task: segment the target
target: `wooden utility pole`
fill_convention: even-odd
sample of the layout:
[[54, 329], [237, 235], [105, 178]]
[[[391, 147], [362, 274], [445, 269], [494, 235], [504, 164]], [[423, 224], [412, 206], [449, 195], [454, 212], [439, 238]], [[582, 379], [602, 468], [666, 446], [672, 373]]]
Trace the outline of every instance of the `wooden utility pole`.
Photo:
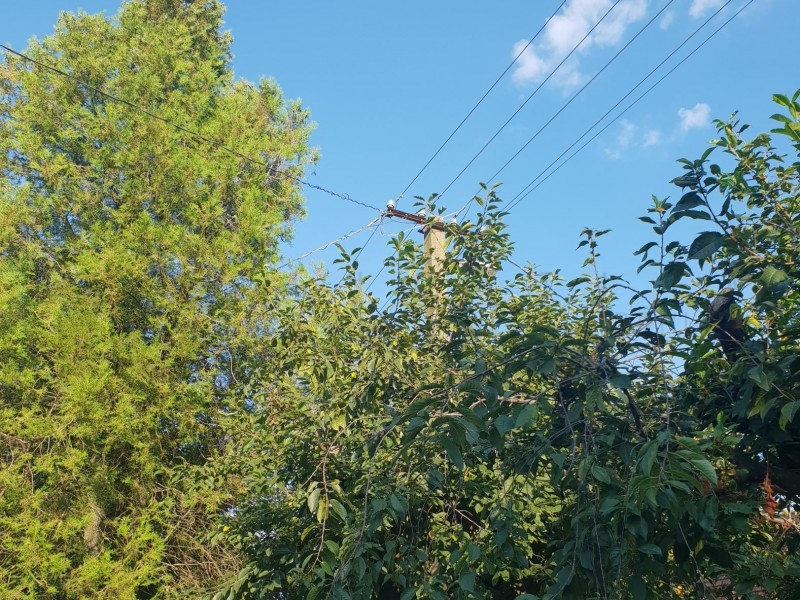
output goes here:
[[[386, 216], [399, 218], [422, 225], [424, 237], [423, 247], [425, 256], [427, 260], [425, 264], [425, 276], [431, 282], [442, 273], [444, 260], [446, 256], [447, 243], [445, 225], [441, 218], [436, 217], [432, 220], [427, 219], [423, 212], [417, 214], [396, 210], [391, 202], [387, 204]], [[442, 293], [441, 288], [429, 299], [427, 313], [430, 320], [436, 313], [435, 306], [441, 302]]]
[[423, 227], [422, 231], [424, 235], [424, 253], [428, 261], [426, 264], [426, 275], [431, 275], [441, 271], [443, 262], [446, 255], [446, 250], [447, 242], [445, 234], [445, 225], [441, 218], [436, 217], [433, 221], [429, 223], [424, 214], [417, 213], [417, 214], [396, 210], [390, 201], [384, 214], [387, 216], [399, 218], [422, 225]]
[[[431, 225], [427, 225], [423, 230], [424, 238], [424, 253], [428, 260], [426, 264], [426, 275], [430, 276], [436, 274], [441, 271], [446, 254], [446, 246], [447, 242], [444, 229], [441, 227], [442, 223], [441, 219], [437, 218]], [[440, 224], [440, 228], [435, 226]]]

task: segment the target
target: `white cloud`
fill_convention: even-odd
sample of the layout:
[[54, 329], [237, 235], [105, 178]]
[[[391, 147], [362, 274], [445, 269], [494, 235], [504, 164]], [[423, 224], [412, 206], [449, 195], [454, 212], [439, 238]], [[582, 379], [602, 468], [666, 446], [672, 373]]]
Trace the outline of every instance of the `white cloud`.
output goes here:
[[625, 119], [620, 121], [620, 130], [617, 137], [618, 144], [623, 148], [627, 148], [630, 144], [636, 131], [636, 126], [631, 122]]
[[648, 0], [627, 0], [620, 3], [609, 15], [595, 30], [590, 40], [599, 45], [604, 46], [615, 45], [620, 42], [629, 25], [643, 19], [647, 12]]
[[710, 124], [710, 105], [703, 103], [697, 103], [693, 108], [689, 109], [681, 107], [677, 113], [680, 118], [680, 131], [686, 131], [693, 128], [706, 126]]
[[652, 129], [645, 132], [642, 144], [644, 148], [657, 145], [661, 142], [662, 138], [662, 132], [656, 129]]
[[[561, 12], [547, 22], [542, 42], [525, 50], [520, 57], [512, 78], [516, 83], [523, 84], [541, 82], [580, 42], [580, 47], [560, 69], [553, 81], [564, 88], [574, 87], [583, 81], [578, 58], [579, 54], [585, 54], [594, 46], [602, 47], [618, 45], [630, 25], [642, 19], [647, 13], [648, 0], [621, 0], [585, 40], [582, 39], [613, 5], [612, 0], [569, 0]], [[517, 55], [526, 42], [516, 42], [513, 55]]]
[[624, 151], [628, 149], [635, 136], [637, 129], [635, 124], [623, 118], [619, 124], [614, 146], [605, 148], [604, 151], [607, 157], [615, 160], [619, 159]]
[[536, 53], [530, 46], [526, 47], [527, 41], [523, 39], [514, 45], [512, 53], [514, 57], [518, 56], [516, 69], [512, 75], [512, 80], [516, 82], [537, 81], [542, 79], [547, 70], [547, 65]]
[[691, 17], [696, 19], [711, 11], [718, 8], [723, 4], [724, 0], [692, 0], [692, 3], [689, 9], [689, 14]]
[[675, 13], [672, 11], [667, 11], [663, 16], [659, 23], [659, 27], [663, 30], [667, 29], [671, 26], [674, 21], [675, 17]]

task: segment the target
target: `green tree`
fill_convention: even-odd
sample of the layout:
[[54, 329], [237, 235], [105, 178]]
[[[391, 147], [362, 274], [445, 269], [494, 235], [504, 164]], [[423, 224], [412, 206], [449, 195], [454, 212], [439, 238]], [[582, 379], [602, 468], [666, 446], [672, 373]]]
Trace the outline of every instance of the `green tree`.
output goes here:
[[[522, 600], [608, 598], [795, 598], [800, 587], [800, 525], [789, 510], [800, 500], [798, 340], [798, 265], [800, 261], [800, 92], [793, 97], [775, 96], [782, 109], [775, 132], [746, 140], [739, 122], [718, 122], [720, 137], [699, 160], [681, 160], [684, 171], [674, 182], [682, 191], [678, 202], [656, 199], [644, 220], [657, 237], [637, 251], [652, 282], [646, 289], [634, 289], [620, 277], [599, 275], [601, 231], [584, 230], [580, 246], [587, 250], [586, 274], [569, 282], [525, 268], [511, 281], [499, 282], [495, 274], [510, 256], [511, 243], [504, 231], [502, 206], [493, 189], [477, 200], [482, 208], [476, 223], [451, 230], [450, 254], [433, 277], [419, 246], [400, 236], [387, 266], [392, 291], [382, 310], [355, 277], [354, 258], [345, 252], [343, 282], [308, 281], [299, 301], [279, 309], [280, 334], [262, 343], [260, 363], [281, 366], [281, 381], [262, 368], [249, 445], [225, 468], [244, 475], [246, 493], [229, 516], [231, 539], [250, 557], [241, 572], [219, 591], [216, 598], [518, 598]], [[676, 222], [700, 224], [686, 241], [686, 227], [672, 240]], [[716, 164], [708, 161], [714, 150], [725, 152]]]
[[[249, 345], [269, 330], [270, 318], [261, 308], [273, 299], [282, 282], [275, 272], [277, 242], [291, 233], [289, 222], [301, 214], [301, 195], [295, 180], [315, 154], [306, 144], [311, 127], [307, 111], [297, 102], [286, 103], [277, 85], [268, 79], [256, 85], [232, 79], [229, 35], [221, 31], [223, 9], [219, 1], [142, 0], [125, 3], [116, 17], [62, 14], [53, 34], [25, 50], [40, 66], [8, 53], [0, 67], [0, 452], [0, 594], [5, 598], [143, 598], [193, 595], [240, 564], [234, 549], [210, 537], [213, 522], [229, 507], [239, 483], [235, 479], [211, 480], [203, 473], [230, 444], [237, 430], [232, 417], [247, 399], [242, 391], [250, 377]], [[97, 90], [125, 99], [169, 121], [160, 120]], [[205, 140], [179, 129], [198, 131]]]

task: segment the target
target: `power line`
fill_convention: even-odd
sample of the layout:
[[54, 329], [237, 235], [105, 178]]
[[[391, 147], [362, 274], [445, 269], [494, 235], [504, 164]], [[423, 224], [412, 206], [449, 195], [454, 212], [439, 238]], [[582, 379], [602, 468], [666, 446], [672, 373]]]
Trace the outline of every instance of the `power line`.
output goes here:
[[[614, 55], [614, 56], [581, 87], [558, 111], [552, 115], [550, 119], [541, 126], [527, 142], [490, 177], [485, 181], [494, 181], [497, 176], [514, 160], [575, 100], [580, 95], [644, 32], [675, 0], [670, 0]], [[480, 190], [471, 196], [467, 201], [456, 213], [460, 215], [463, 212], [468, 209], [477, 194]]]
[[729, 0], [699, 27], [679, 46], [674, 50], [656, 67], [652, 70], [614, 106], [542, 171], [518, 194], [512, 200], [505, 210], [510, 211], [596, 139], [639, 102], [678, 68], [682, 65], [713, 38], [751, 4], [755, 1], [749, 0], [735, 13], [696, 47], [623, 110], [546, 176], [543, 175], [600, 122], [636, 89], [716, 16], [733, 1]]
[[[385, 215], [382, 214], [378, 219], [378, 223], [375, 227], [370, 235], [367, 239], [363, 246], [357, 250], [350, 263], [357, 266], [357, 260], [366, 247], [368, 246], [379, 229], [380, 229], [384, 219]], [[346, 271], [339, 281], [337, 285], [341, 285], [344, 280], [346, 276]]]
[[406, 193], [459, 130], [513, 66], [522, 55], [541, 34], [547, 26], [550, 20], [554, 18], [561, 9], [566, 4], [567, 0], [563, 0], [550, 17], [534, 35], [529, 40], [495, 81], [491, 85], [477, 102], [422, 167], [408, 184], [398, 197], [398, 199], [404, 196]]
[[565, 110], [569, 107], [574, 100], [579, 96], [624, 52], [628, 49], [631, 44], [657, 19], [661, 16], [666, 9], [675, 1], [669, 0], [666, 4], [609, 60], [605, 64], [602, 68], [598, 71], [546, 122], [541, 126], [527, 142], [521, 146], [513, 156], [509, 159], [490, 177], [485, 181], [494, 181], [497, 176], [513, 161]]
[[238, 157], [248, 162], [266, 167], [271, 174], [278, 175], [315, 190], [321, 191], [332, 196], [375, 211], [382, 212], [379, 208], [352, 198], [349, 194], [336, 192], [297, 177], [270, 165], [265, 161], [248, 156], [198, 132], [187, 128], [176, 123], [141, 106], [92, 85], [74, 75], [55, 67], [42, 62], [0, 43], [0, 48], [30, 63], [67, 78], [104, 97], [134, 109], [149, 117], [162, 122], [177, 130], [191, 135], [215, 147]]
[[320, 246], [295, 258], [289, 260], [280, 265], [277, 269], [281, 269], [292, 263], [297, 262], [309, 256], [326, 249], [332, 245], [349, 238], [367, 229], [374, 227], [377, 229], [383, 219], [383, 215], [372, 220], [368, 223]]
[[578, 49], [583, 43], [615, 8], [621, 0], [615, 0], [614, 3], [561, 61], [517, 109], [494, 134], [445, 188], [440, 194], [439, 197], [443, 196], [485, 150], [499, 135], [505, 128], [550, 79]]
[[[658, 64], [652, 69], [632, 88], [603, 115], [578, 138], [569, 146], [541, 172], [519, 193], [512, 200], [509, 209], [516, 205], [516, 201], [554, 165], [574, 147], [625, 100], [671, 58], [696, 35], [714, 18], [733, 1], [729, 0], [714, 13]], [[622, 116], [618, 115], [615, 120]]]

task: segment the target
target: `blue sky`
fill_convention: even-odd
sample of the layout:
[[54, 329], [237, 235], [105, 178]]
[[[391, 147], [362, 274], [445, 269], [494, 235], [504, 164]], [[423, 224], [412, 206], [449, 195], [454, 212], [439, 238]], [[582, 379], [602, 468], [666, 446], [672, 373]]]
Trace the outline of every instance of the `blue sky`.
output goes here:
[[[397, 198], [428, 159], [529, 40], [545, 24], [544, 30], [400, 201], [398, 208], [412, 210], [412, 196], [441, 192], [531, 94], [541, 87], [519, 113], [440, 199], [449, 210], [458, 210], [528, 139], [535, 138], [498, 177], [501, 197], [510, 200], [722, 5], [725, 0], [621, 0], [554, 74], [553, 70], [615, 3], [611, 0], [569, 0], [548, 23], [561, 0], [478, 2], [453, 0], [392, 2], [311, 0], [292, 2], [229, 0], [225, 26], [232, 31], [235, 76], [251, 80], [273, 75], [290, 98], [301, 97], [318, 125], [312, 140], [323, 156], [307, 180], [377, 207]], [[532, 262], [543, 270], [561, 269], [569, 277], [578, 273], [584, 256], [575, 250], [581, 228], [612, 229], [601, 245], [601, 270], [633, 277], [638, 261], [631, 254], [653, 235], [637, 218], [649, 207], [651, 195], [675, 197], [679, 192], [667, 182], [681, 172], [675, 158], [698, 158], [715, 132], [710, 120], [736, 112], [758, 132], [770, 128], [771, 93], [793, 93], [799, 86], [796, 38], [800, 17], [796, 0], [757, 0], [598, 138], [515, 207], [509, 219], [517, 263]], [[284, 250], [288, 260], [366, 224], [377, 215], [373, 211], [314, 190], [306, 190], [308, 218], [296, 225], [296, 237]], [[116, 13], [120, 2], [104, 0], [40, 0], [6, 6], [0, 33], [1, 41], [21, 50], [29, 38], [50, 33], [60, 10]], [[618, 113], [748, 1], [734, 0], [609, 117]], [[384, 221], [359, 259], [363, 274], [376, 274], [388, 252], [386, 241], [408, 223]], [[536, 133], [661, 9], [665, 9], [551, 124]], [[310, 255], [304, 262], [332, 267], [335, 248]], [[364, 244], [371, 230], [366, 230], [344, 242], [349, 248]]]

